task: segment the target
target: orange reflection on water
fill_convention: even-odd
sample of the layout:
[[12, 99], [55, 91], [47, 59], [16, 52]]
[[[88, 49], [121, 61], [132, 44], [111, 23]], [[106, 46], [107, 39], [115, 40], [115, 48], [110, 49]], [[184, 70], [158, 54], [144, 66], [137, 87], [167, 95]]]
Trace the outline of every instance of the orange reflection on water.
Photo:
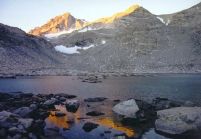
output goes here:
[[120, 125], [114, 122], [113, 119], [109, 118], [100, 118], [102, 119], [98, 119], [96, 122], [101, 125], [104, 126], [115, 129], [116, 130], [124, 132], [128, 137], [132, 137], [136, 134], [135, 133], [133, 130], [126, 127]]
[[[56, 126], [60, 128], [70, 128], [70, 126], [67, 122], [68, 120], [67, 116], [59, 117], [57, 117], [53, 115], [49, 115], [48, 120], [50, 122]], [[53, 113], [52, 111], [51, 113]]]
[[50, 113], [51, 113], [47, 119], [48, 121], [49, 122], [60, 128], [70, 128], [70, 127], [72, 123], [73, 121], [73, 123], [77, 123], [79, 122], [78, 117], [80, 117], [80, 113], [78, 110], [78, 112], [74, 114], [67, 112], [65, 107], [61, 105], [56, 105], [55, 108], [60, 111], [66, 114], [66, 116], [59, 117], [55, 116], [55, 111], [51, 111]]

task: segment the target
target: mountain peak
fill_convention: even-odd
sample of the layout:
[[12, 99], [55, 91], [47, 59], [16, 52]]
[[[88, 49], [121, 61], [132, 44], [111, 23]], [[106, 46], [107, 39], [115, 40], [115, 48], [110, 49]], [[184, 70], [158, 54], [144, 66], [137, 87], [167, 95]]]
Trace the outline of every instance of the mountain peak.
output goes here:
[[85, 21], [80, 19], [77, 19], [74, 17], [68, 12], [67, 12], [63, 14], [55, 17], [48, 21], [47, 23], [40, 27], [37, 27], [29, 32], [29, 33], [34, 35], [39, 36], [47, 34], [56, 33], [63, 31], [67, 31], [79, 29], [84, 26]]
[[139, 7], [140, 9], [140, 6], [136, 4], [137, 5], [133, 5], [129, 7], [129, 8], [122, 12], [117, 13], [109, 17], [101, 18], [90, 23], [89, 24], [89, 25], [95, 23], [102, 23], [106, 24], [111, 23], [115, 20], [121, 18], [125, 16], [127, 16], [132, 13], [135, 12]]

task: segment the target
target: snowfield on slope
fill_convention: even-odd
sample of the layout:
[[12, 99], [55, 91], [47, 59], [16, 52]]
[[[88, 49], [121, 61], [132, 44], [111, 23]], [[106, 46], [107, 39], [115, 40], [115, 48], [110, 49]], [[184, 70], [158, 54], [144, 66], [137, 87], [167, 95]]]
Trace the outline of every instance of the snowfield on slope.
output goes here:
[[72, 47], [68, 47], [61, 45], [59, 45], [55, 46], [55, 50], [62, 53], [69, 54], [78, 54], [81, 52], [78, 50], [86, 50], [95, 46], [96, 45], [92, 44], [91, 45], [83, 47], [76, 46]]

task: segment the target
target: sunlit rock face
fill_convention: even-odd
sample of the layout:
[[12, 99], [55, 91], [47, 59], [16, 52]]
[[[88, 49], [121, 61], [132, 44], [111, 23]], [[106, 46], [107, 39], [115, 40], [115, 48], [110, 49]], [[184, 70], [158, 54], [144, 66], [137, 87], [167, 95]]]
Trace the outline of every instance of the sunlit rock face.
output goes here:
[[78, 30], [84, 27], [86, 27], [90, 26], [90, 28], [100, 28], [112, 23], [116, 20], [128, 15], [132, 13], [140, 7], [137, 5], [133, 5], [126, 10], [122, 12], [117, 13], [112, 16], [98, 19], [92, 22], [87, 22], [83, 20], [79, 19], [77, 19], [74, 17], [69, 13], [64, 13], [63, 15], [57, 16], [49, 21], [45, 24], [40, 27], [37, 27], [29, 32], [29, 33], [33, 35], [40, 36], [51, 34], [57, 34], [61, 32], [70, 33], [76, 30]]
[[124, 11], [120, 12], [108, 17], [101, 18], [91, 22], [86, 23], [85, 27], [86, 26], [88, 26], [92, 28], [101, 28], [105, 26], [109, 26], [115, 21], [122, 18], [123, 17], [127, 16], [131, 14], [137, 10], [137, 9], [141, 7], [138, 5], [134, 5], [130, 7]]
[[78, 19], [77, 19], [74, 17], [69, 13], [64, 13], [63, 15], [57, 16], [49, 21], [47, 23], [40, 27], [38, 27], [30, 31], [29, 33], [33, 35], [40, 36], [47, 34], [58, 33], [58, 32], [67, 31], [71, 31], [79, 29], [83, 27], [85, 22], [84, 20]]

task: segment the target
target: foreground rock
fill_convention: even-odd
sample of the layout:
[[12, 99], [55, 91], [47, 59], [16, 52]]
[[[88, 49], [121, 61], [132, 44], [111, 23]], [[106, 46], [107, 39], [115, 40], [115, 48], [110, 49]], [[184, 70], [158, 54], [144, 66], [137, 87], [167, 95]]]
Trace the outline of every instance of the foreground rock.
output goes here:
[[156, 130], [169, 134], [176, 135], [181, 134], [192, 131], [200, 131], [201, 129], [201, 107], [176, 107], [178, 108], [173, 108], [165, 110], [158, 111], [157, 114], [158, 118], [155, 123], [155, 126]]
[[4, 133], [4, 136], [8, 135], [7, 134], [11, 135], [24, 134], [28, 132], [28, 131], [31, 127], [33, 123], [33, 119], [29, 118], [22, 118], [18, 115], [14, 114], [10, 112], [5, 111], [1, 111], [3, 112], [0, 112], [0, 128], [5, 130], [5, 132], [7, 131], [8, 133]]
[[75, 113], [78, 109], [80, 104], [78, 100], [68, 100], [66, 103], [66, 108], [68, 112], [70, 112]]
[[94, 123], [88, 122], [84, 124], [83, 129], [85, 132], [90, 132], [94, 129], [98, 127], [99, 125]]
[[138, 105], [137, 105], [135, 100], [133, 99], [129, 99], [131, 100], [124, 101], [118, 104], [113, 107], [113, 111], [118, 114], [124, 116], [128, 118], [136, 118], [136, 112], [140, 111], [139, 110], [139, 109]]

